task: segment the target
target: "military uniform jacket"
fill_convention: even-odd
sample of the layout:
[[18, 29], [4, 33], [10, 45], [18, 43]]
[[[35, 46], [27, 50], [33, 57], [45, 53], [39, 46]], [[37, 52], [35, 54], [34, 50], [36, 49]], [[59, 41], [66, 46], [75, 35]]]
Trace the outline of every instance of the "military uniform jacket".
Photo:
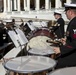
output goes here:
[[61, 53], [60, 57], [58, 58], [58, 62], [57, 67], [63, 67], [70, 66], [68, 67], [75, 66], [76, 66], [76, 17], [74, 17], [69, 23], [67, 29], [67, 34], [66, 32], [67, 37], [66, 44], [67, 45], [63, 46], [60, 47]]
[[63, 18], [59, 18], [57, 21], [57, 22], [59, 25], [60, 26], [56, 26], [53, 28], [55, 33], [59, 39], [64, 37], [64, 26], [65, 22], [64, 22]]

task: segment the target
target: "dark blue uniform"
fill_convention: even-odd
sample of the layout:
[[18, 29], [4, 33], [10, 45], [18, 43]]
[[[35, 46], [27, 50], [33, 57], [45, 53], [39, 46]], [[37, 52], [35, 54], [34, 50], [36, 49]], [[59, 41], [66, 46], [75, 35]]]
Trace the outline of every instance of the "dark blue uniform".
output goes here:
[[75, 66], [76, 66], [76, 17], [75, 17], [69, 22], [68, 26], [66, 35], [67, 35], [66, 45], [64, 46], [60, 46], [60, 49], [61, 53], [57, 60], [58, 60], [58, 62], [56, 68], [68, 67]]
[[57, 21], [57, 22], [59, 25], [60, 26], [55, 26], [54, 25], [53, 30], [57, 36], [58, 39], [63, 38], [64, 38], [64, 26], [65, 22], [64, 22], [63, 18], [59, 18]]
[[2, 23], [0, 23], [0, 46], [3, 46], [4, 42], [3, 38], [4, 28], [4, 24]]

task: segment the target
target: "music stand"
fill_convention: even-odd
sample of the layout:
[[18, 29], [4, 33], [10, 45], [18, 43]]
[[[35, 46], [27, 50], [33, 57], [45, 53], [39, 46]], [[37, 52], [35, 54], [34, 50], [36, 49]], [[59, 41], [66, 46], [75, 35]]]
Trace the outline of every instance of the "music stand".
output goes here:
[[31, 30], [32, 31], [36, 30], [36, 27], [32, 24], [34, 23], [30, 23], [28, 22], [26, 23]]
[[16, 48], [17, 47], [22, 46], [26, 44], [28, 41], [26, 37], [22, 31], [18, 28], [14, 29], [16, 30], [12, 30], [8, 31], [8, 34], [10, 37]]
[[[20, 47], [20, 50], [24, 49], [22, 48], [26, 46], [26, 44], [28, 41], [22, 30], [18, 29], [20, 28], [15, 28], [17, 29], [14, 29], [10, 31], [8, 31], [8, 33], [16, 48], [19, 47]], [[21, 54], [22, 56], [22, 53]]]
[[[24, 46], [25, 46], [28, 41], [22, 30], [18, 29], [20, 28], [15, 28], [17, 29], [10, 30], [7, 32], [9, 36], [17, 49], [19, 46], [21, 51], [22, 50]], [[3, 57], [4, 63], [6, 62], [4, 58]], [[8, 74], [8, 71], [5, 72]], [[21, 57], [21, 61], [22, 63], [22, 59]], [[21, 55], [22, 55], [22, 54], [21, 53]]]

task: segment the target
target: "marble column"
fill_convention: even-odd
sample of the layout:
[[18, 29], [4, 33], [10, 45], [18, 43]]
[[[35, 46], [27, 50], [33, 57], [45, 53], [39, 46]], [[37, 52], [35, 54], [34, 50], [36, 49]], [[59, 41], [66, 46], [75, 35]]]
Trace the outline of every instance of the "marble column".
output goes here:
[[14, 0], [14, 10], [17, 10], [17, 0]]
[[4, 12], [8, 11], [7, 10], [7, 5], [6, 7], [7, 0], [4, 0], [4, 4], [3, 2], [4, 6]]
[[11, 0], [8, 0], [7, 5], [8, 3], [8, 12], [12, 11], [11, 10]]
[[12, 0], [11, 1], [11, 12], [13, 8], [12, 7]]
[[45, 0], [45, 9], [49, 9], [49, 0]]
[[40, 0], [36, 0], [35, 2], [36, 2], [35, 6], [36, 6], [35, 10], [39, 10], [40, 8]]
[[49, 2], [49, 9], [51, 9], [51, 0]]
[[66, 3], [71, 3], [71, 0], [66, 0]]
[[27, 0], [27, 11], [30, 11], [30, 0]]
[[62, 6], [62, 1], [60, 0], [55, 0], [55, 8], [61, 8]]
[[18, 6], [17, 11], [20, 11], [20, 0], [17, 0], [17, 8]]
[[24, 9], [26, 12], [27, 6], [26, 8], [27, 4], [27, 0], [24, 0]]

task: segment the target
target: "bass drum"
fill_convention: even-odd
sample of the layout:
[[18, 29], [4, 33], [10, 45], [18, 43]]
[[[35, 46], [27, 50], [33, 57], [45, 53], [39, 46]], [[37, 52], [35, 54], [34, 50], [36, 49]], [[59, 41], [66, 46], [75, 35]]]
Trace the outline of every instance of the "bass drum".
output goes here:
[[54, 37], [54, 35], [50, 33], [50, 31], [46, 28], [41, 28], [43, 29], [39, 29], [33, 33], [33, 36], [29, 41], [26, 48], [27, 48], [28, 51], [30, 48], [42, 49], [40, 50], [44, 49], [48, 49], [46, 48], [52, 44], [50, 43], [48, 43], [47, 40], [52, 40]]
[[46, 36], [52, 39], [54, 39], [55, 38], [53, 33], [51, 33], [49, 29], [44, 27], [44, 28], [39, 29], [34, 32], [33, 34], [34, 38], [36, 36]]

